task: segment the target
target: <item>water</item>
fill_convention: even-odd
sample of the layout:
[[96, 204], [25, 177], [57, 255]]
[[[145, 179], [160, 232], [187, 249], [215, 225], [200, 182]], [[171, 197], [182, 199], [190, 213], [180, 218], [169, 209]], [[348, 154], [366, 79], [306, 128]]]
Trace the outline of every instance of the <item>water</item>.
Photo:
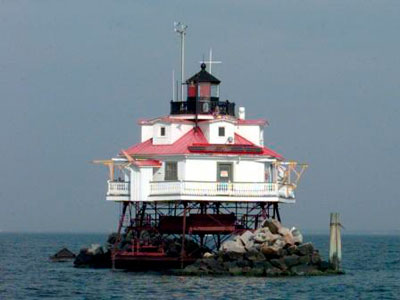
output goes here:
[[[64, 246], [77, 253], [81, 246], [105, 241], [106, 235], [92, 234], [17, 234], [1, 233], [0, 238], [0, 299], [36, 299], [41, 298], [66, 299], [229, 299], [285, 299], [289, 298], [300, 299], [400, 299], [400, 236], [343, 236], [343, 266], [347, 275], [339, 276], [278, 278], [218, 277], [180, 277], [146, 273], [136, 273], [103, 269], [77, 269], [72, 267], [72, 262], [62, 263], [53, 263], [47, 258]], [[328, 247], [328, 236], [324, 235], [306, 236], [306, 241], [312, 241], [326, 259]]]

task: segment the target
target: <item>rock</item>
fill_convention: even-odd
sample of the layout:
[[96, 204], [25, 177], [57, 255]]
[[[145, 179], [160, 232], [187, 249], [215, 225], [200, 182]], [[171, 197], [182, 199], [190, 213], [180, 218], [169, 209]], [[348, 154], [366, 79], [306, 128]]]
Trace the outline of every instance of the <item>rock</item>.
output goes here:
[[242, 234], [241, 234], [239, 238], [241, 242], [242, 242], [245, 247], [249, 242], [254, 240], [254, 234], [250, 231], [246, 231]]
[[310, 243], [304, 243], [306, 244], [299, 245], [297, 248], [297, 253], [300, 255], [311, 255], [313, 253], [314, 249], [313, 245]]
[[57, 252], [57, 253], [50, 257], [51, 260], [57, 262], [62, 262], [66, 261], [70, 259], [74, 259], [76, 256], [75, 254], [66, 248], [62, 248], [62, 249]]
[[237, 267], [237, 266], [236, 262], [232, 261], [226, 261], [228, 262], [223, 262], [223, 267], [227, 270], [229, 270], [231, 268]]
[[244, 255], [245, 259], [249, 260], [250, 261], [256, 262], [257, 261], [263, 261], [265, 260], [265, 256], [259, 251], [253, 247], [254, 248], [249, 249], [249, 251]]
[[299, 245], [303, 243], [303, 236], [299, 230], [295, 227], [292, 227], [292, 229], [290, 231], [293, 237], [294, 243], [297, 245]]
[[265, 275], [268, 277], [272, 277], [281, 275], [282, 273], [282, 271], [278, 268], [272, 266], [271, 268], [267, 268], [265, 271]]
[[293, 275], [312, 275], [316, 272], [314, 271], [318, 271], [317, 267], [315, 266], [302, 264], [302, 265], [293, 266], [290, 270]]
[[261, 252], [267, 257], [278, 257], [282, 256], [283, 252], [282, 248], [281, 248], [274, 246], [270, 246], [266, 244], [263, 244], [261, 248]]
[[286, 245], [284, 240], [281, 238], [282, 239], [277, 239], [273, 244], [273, 246], [279, 249], [281, 249]]
[[319, 269], [324, 272], [330, 269], [333, 269], [330, 263], [326, 261], [321, 261], [319, 265]]
[[107, 268], [111, 267], [111, 252], [109, 251], [108, 250], [105, 254], [102, 249], [99, 245], [92, 245], [89, 249], [85, 248], [82, 248], [80, 252], [76, 258], [75, 257], [74, 266], [77, 267], [82, 267], [103, 268]]
[[283, 259], [284, 262], [287, 267], [289, 268], [295, 265], [299, 264], [299, 256], [294, 254], [293, 255], [285, 256]]
[[244, 247], [240, 242], [232, 240], [228, 240], [221, 245], [220, 250], [221, 251], [227, 252], [242, 253], [242, 254], [246, 252], [245, 248]]
[[320, 254], [316, 251], [315, 250], [311, 256], [311, 263], [315, 265], [319, 265], [321, 262], [322, 261], [321, 258]]
[[269, 228], [260, 228], [255, 231], [254, 237], [254, 241], [257, 243], [263, 243], [267, 242], [272, 244], [273, 242], [282, 237], [278, 234], [272, 234]]
[[246, 275], [251, 276], [259, 277], [264, 275], [265, 271], [263, 266], [252, 266], [254, 267], [250, 269], [246, 274]]
[[269, 229], [272, 234], [278, 234], [279, 230], [282, 226], [280, 222], [275, 219], [265, 219], [262, 224], [262, 227], [270, 228]]
[[278, 234], [281, 234], [279, 235], [284, 236], [288, 234], [291, 234], [290, 230], [287, 228], [282, 226], [282, 228], [281, 226], [278, 230]]
[[292, 246], [291, 246], [286, 249], [289, 256], [290, 255], [295, 254], [297, 251], [297, 247], [298, 246], [294, 245]]
[[274, 267], [278, 268], [283, 271], [286, 271], [288, 267], [286, 265], [283, 259], [271, 259], [270, 262]]
[[242, 268], [240, 267], [234, 266], [236, 267], [229, 268], [229, 270], [228, 270], [231, 275], [235, 276], [242, 275]]
[[231, 252], [225, 252], [223, 256], [223, 260], [226, 261], [237, 261], [243, 259], [243, 253]]
[[93, 244], [87, 249], [87, 253], [90, 255], [94, 255], [94, 256], [103, 254], [104, 252], [102, 247], [100, 246], [102, 245], [97, 244]]
[[284, 235], [283, 234], [283, 239], [285, 243], [285, 246], [291, 246], [295, 245], [294, 239], [292, 235], [289, 230], [289, 232]]
[[205, 252], [203, 256], [203, 258], [213, 258], [215, 255], [211, 253], [207, 252]]
[[311, 260], [311, 259], [310, 255], [306, 255], [304, 256], [300, 256], [299, 259], [299, 263], [302, 264], [309, 264]]

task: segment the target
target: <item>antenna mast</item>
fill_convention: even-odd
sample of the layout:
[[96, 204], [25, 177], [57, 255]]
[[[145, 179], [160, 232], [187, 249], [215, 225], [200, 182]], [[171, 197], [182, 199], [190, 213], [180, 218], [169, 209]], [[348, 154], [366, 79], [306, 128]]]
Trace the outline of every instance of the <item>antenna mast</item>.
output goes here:
[[180, 35], [181, 41], [181, 96], [181, 101], [183, 101], [184, 97], [183, 98], [184, 90], [184, 45], [186, 30], [188, 27], [188, 26], [180, 22], [174, 22], [174, 31], [178, 33]]

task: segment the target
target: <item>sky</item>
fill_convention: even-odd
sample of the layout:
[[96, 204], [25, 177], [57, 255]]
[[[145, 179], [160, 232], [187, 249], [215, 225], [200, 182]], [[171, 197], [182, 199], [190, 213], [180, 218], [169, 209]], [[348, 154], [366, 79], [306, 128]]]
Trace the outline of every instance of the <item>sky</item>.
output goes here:
[[91, 164], [92, 159], [107, 159], [140, 140], [140, 130], [136, 120], [166, 115], [169, 111], [169, 102], [172, 98], [171, 77], [172, 69], [179, 76], [179, 39], [173, 30], [173, 21], [181, 21], [188, 25], [186, 41], [186, 75], [190, 76], [199, 70], [199, 62], [212, 46], [214, 59], [223, 63], [213, 67], [213, 72], [221, 81], [221, 97], [246, 107], [246, 118], [266, 118], [271, 125], [265, 129], [265, 144], [290, 159], [310, 164], [297, 190], [297, 204], [283, 206], [281, 212], [284, 223], [311, 232], [327, 231], [329, 224], [329, 212], [339, 212], [346, 232], [399, 232], [400, 190], [398, 186], [400, 178], [400, 54], [400, 1], [327, 1], [321, 0], [307, 1], [241, 1], [237, 0], [171, 1], [37, 0], [0, 0], [0, 231], [59, 232], [112, 232], [117, 228], [118, 205], [105, 201], [107, 171], [104, 167]]

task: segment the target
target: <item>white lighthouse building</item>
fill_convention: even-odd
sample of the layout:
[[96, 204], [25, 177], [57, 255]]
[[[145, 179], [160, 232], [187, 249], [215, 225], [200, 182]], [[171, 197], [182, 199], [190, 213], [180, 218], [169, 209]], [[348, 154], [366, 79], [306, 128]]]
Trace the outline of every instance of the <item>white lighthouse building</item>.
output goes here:
[[111, 169], [114, 165], [119, 165], [123, 175], [116, 179], [118, 174], [112, 171], [108, 182], [107, 201], [186, 201], [241, 202], [294, 203], [297, 178], [291, 181], [290, 172], [296, 164], [286, 162], [281, 155], [264, 145], [264, 131], [267, 121], [260, 119], [246, 119], [244, 107], [240, 107], [236, 113], [235, 104], [228, 101], [219, 101], [219, 80], [206, 71], [206, 65], [202, 64], [200, 71], [186, 81], [187, 87], [187, 101], [171, 102], [171, 110], [169, 115], [139, 122], [141, 130], [141, 142], [125, 149], [109, 162]]
[[[112, 256], [113, 263], [124, 268], [130, 263], [134, 262], [133, 267], [141, 266], [145, 263], [157, 268], [161, 263], [174, 265], [178, 263], [182, 266], [193, 261], [194, 256], [186, 252], [184, 245], [189, 237], [201, 246], [210, 244], [210, 237], [214, 241], [215, 247], [219, 247], [222, 240], [237, 232], [257, 229], [262, 220], [269, 217], [280, 220], [279, 205], [283, 203], [292, 204], [296, 202], [295, 189], [305, 166], [286, 160], [279, 154], [267, 147], [264, 140], [264, 129], [267, 124], [266, 120], [254, 119], [247, 119], [244, 107], [240, 107], [236, 110], [235, 103], [220, 100], [219, 87], [220, 81], [206, 70], [206, 66], [203, 62], [200, 72], [186, 80], [187, 96], [186, 101], [171, 101], [170, 115], [140, 121], [141, 141], [121, 151], [118, 156], [109, 160], [97, 161], [110, 167], [106, 200], [120, 203], [122, 207], [117, 239]], [[158, 236], [178, 235], [182, 237], [180, 257], [171, 257], [160, 242], [155, 244], [145, 237], [152, 233]], [[118, 247], [123, 227], [129, 245], [127, 249]]]

